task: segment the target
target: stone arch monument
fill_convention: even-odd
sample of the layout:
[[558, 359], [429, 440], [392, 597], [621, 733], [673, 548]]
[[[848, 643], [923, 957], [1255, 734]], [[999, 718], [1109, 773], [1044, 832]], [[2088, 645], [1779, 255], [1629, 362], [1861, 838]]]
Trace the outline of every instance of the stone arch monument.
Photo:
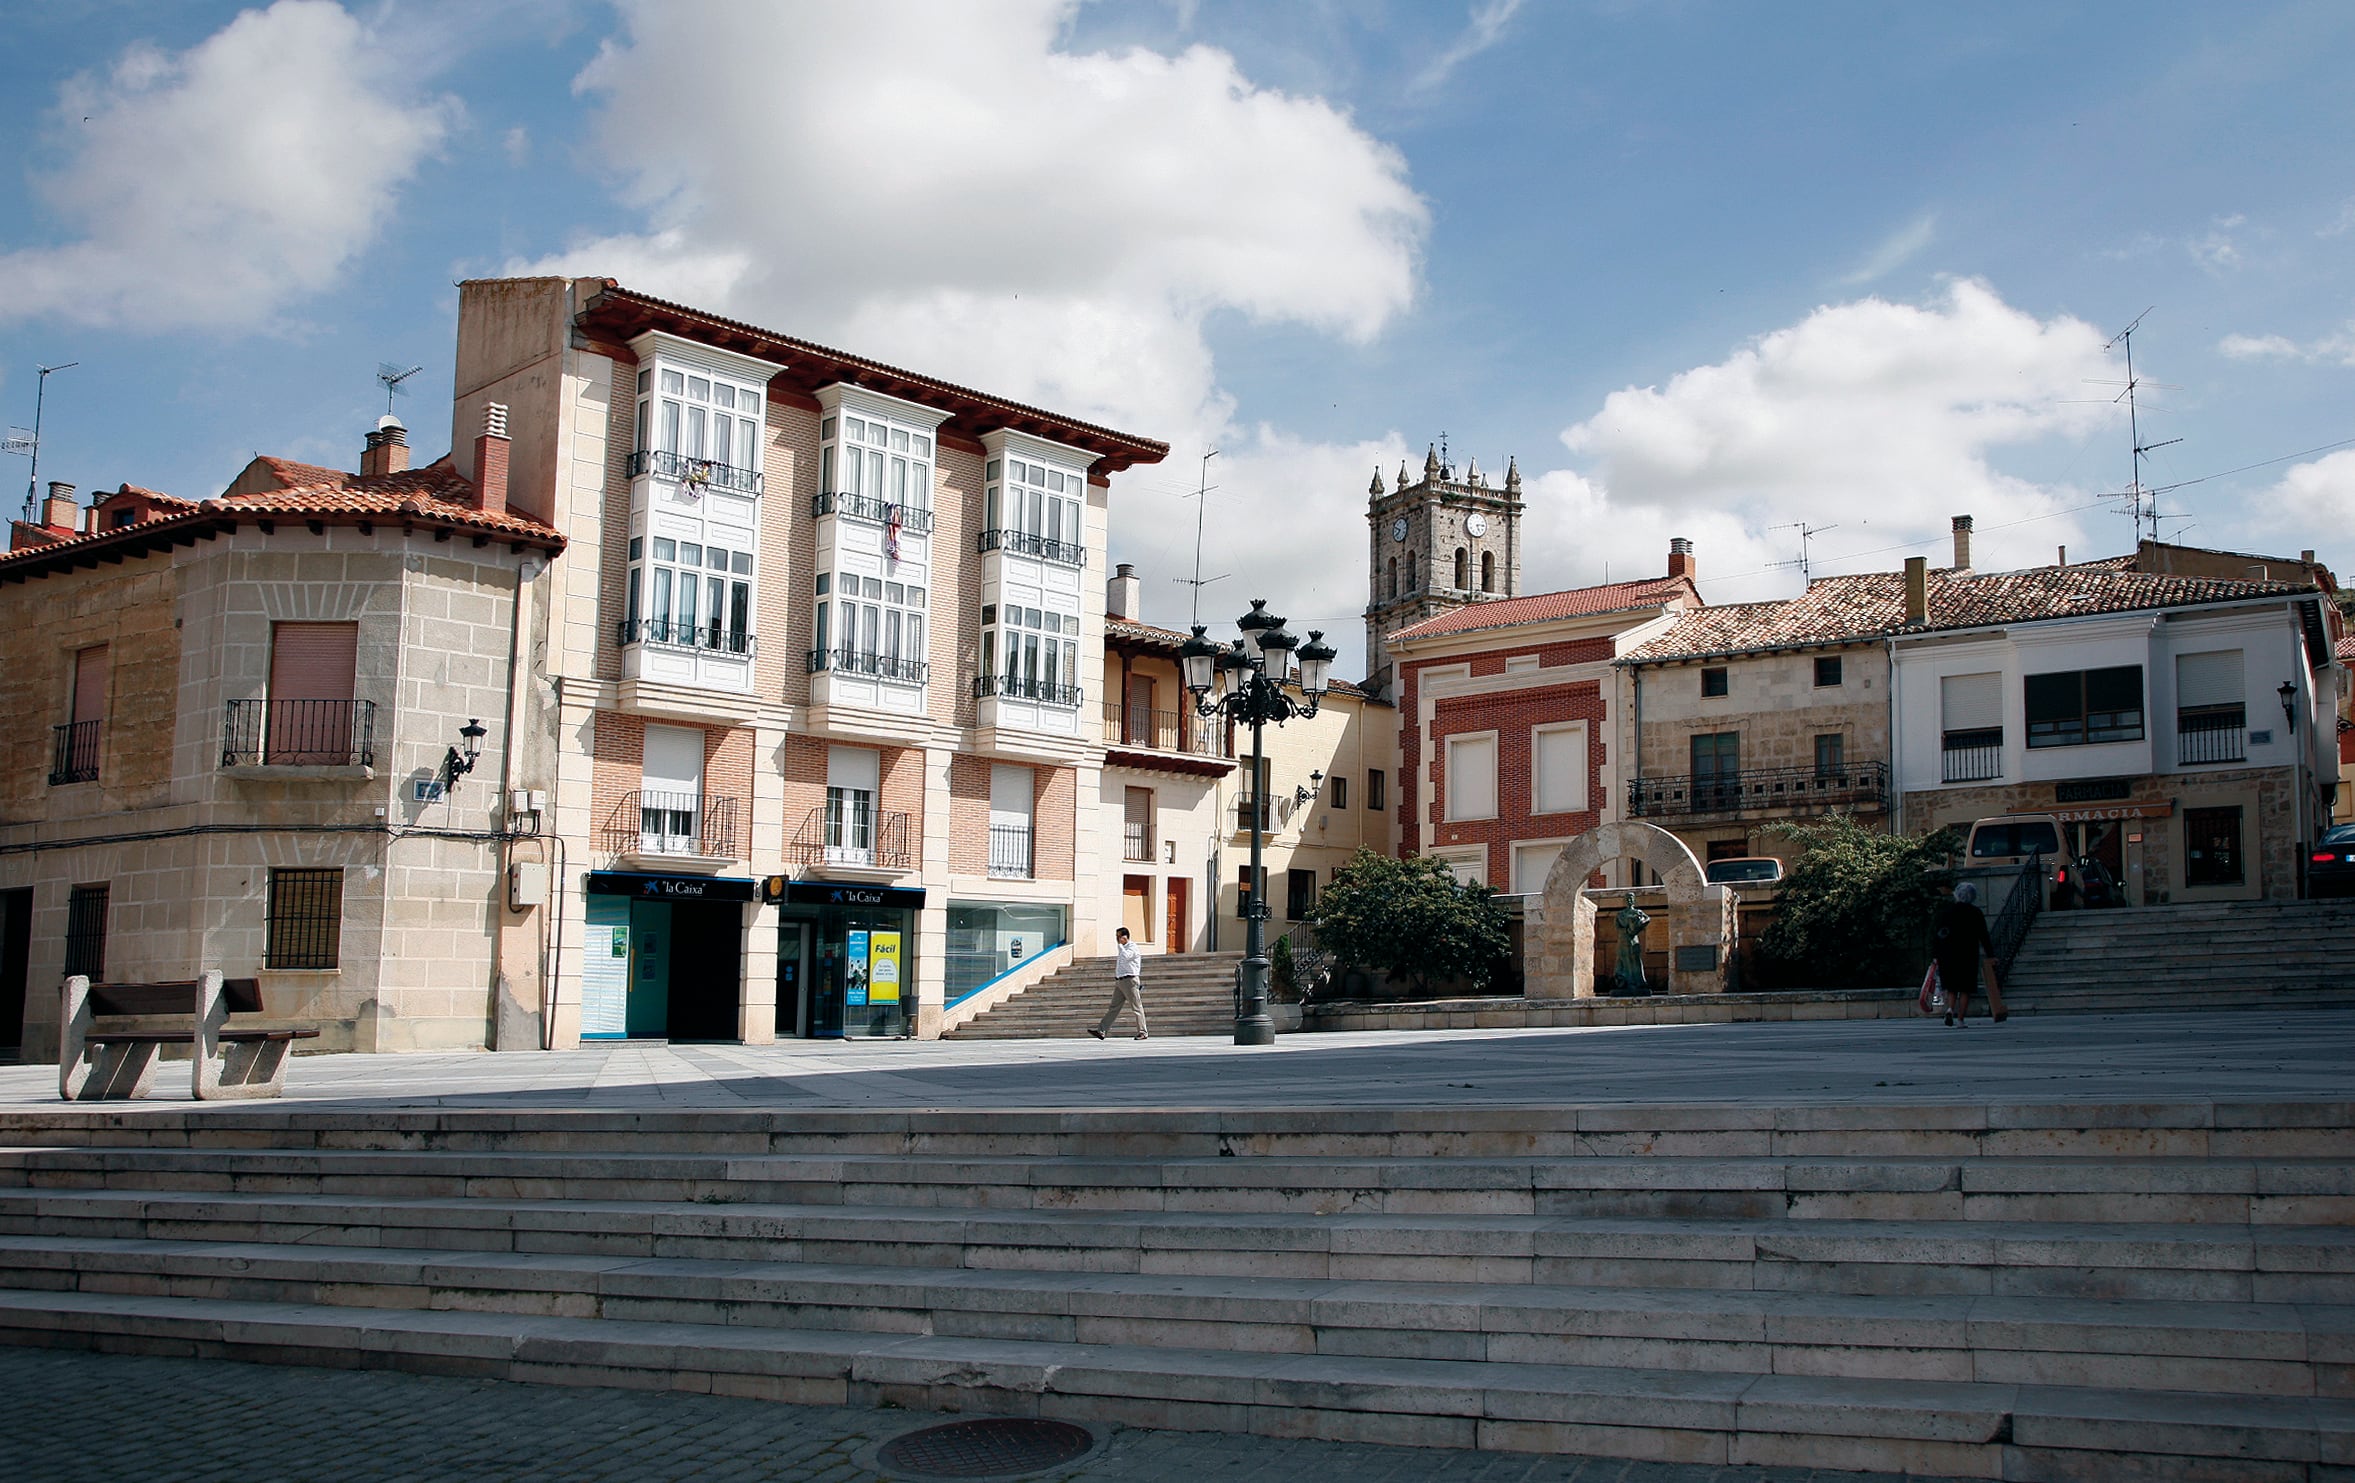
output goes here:
[[1679, 994], [1725, 991], [1736, 938], [1735, 898], [1730, 887], [1708, 883], [1700, 864], [1682, 840], [1658, 826], [1629, 820], [1601, 825], [1566, 844], [1547, 877], [1541, 898], [1525, 917], [1524, 962], [1526, 999], [1586, 998], [1594, 996], [1596, 903], [1585, 895], [1586, 880], [1606, 861], [1632, 855], [1651, 863], [1664, 879], [1668, 905], [1663, 917], [1670, 949], [1669, 993]]

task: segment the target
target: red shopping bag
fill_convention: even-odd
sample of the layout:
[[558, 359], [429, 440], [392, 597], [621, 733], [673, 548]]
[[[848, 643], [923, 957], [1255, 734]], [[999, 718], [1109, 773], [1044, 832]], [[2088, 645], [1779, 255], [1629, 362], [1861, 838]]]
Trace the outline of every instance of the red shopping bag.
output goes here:
[[1939, 977], [1939, 969], [1934, 961], [1927, 969], [1921, 988], [1918, 1001], [1920, 1012], [1926, 1015], [1944, 1013], [1945, 1001]]

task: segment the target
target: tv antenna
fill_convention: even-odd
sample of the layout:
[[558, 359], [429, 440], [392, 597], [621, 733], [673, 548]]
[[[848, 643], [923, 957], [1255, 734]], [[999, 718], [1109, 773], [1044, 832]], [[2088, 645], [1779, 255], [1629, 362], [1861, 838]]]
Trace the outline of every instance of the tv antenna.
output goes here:
[[[2146, 444], [2140, 442], [2137, 393], [2144, 383], [2133, 373], [2132, 336], [2152, 309], [2147, 309], [2104, 345], [2105, 351], [2123, 346], [2127, 373], [2122, 390], [2112, 402], [2123, 401], [2128, 407], [2132, 461], [2132, 479], [2126, 495], [2128, 513], [2134, 523], [2136, 539], [2141, 539], [2147, 515], [2150, 537], [2156, 542], [2160, 537], [2157, 491], [2146, 486], [2141, 477], [2144, 460], [2150, 452], [2183, 441], [2177, 438]], [[2156, 389], [2181, 389], [2160, 383], [2148, 383]], [[2115, 382], [2096, 382], [2105, 385], [2120, 385]]]
[[1795, 567], [1801, 572], [1803, 587], [1811, 580], [1811, 557], [1810, 542], [1813, 536], [1839, 529], [1838, 525], [1817, 527], [1802, 521], [1769, 527], [1769, 530], [1793, 529], [1799, 532], [1800, 554], [1795, 560], [1770, 563], [1770, 569]]
[[1192, 597], [1190, 624], [1200, 624], [1199, 601], [1202, 588], [1224, 578], [1228, 573], [1206, 579], [1200, 577], [1205, 509], [1207, 504], [1207, 494], [1216, 488], [1207, 484], [1207, 472], [1209, 461], [1218, 455], [1219, 450], [1211, 449], [1203, 453], [1198, 491], [1193, 497], [1197, 499], [1197, 530], [1193, 574], [1192, 578], [1174, 578], [1173, 580], [1190, 587]]
[[393, 402], [396, 395], [410, 394], [404, 383], [425, 368], [421, 365], [403, 368], [396, 363], [380, 361], [376, 378], [387, 390], [387, 416], [393, 415]]
[[35, 424], [29, 434], [21, 429], [9, 429], [4, 443], [0, 445], [7, 452], [29, 456], [31, 461], [24, 515], [25, 520], [31, 522], [36, 500], [39, 441], [45, 400], [46, 379], [49, 375], [79, 366], [77, 361], [55, 365], [37, 365], [38, 374]]

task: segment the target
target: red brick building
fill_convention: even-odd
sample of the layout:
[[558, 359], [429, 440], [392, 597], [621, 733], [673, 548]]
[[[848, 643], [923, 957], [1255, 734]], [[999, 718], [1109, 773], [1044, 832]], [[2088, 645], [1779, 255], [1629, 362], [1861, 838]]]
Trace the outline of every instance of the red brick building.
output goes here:
[[1616, 753], [1619, 693], [1612, 662], [1673, 624], [1678, 613], [1701, 605], [1689, 543], [1673, 541], [1666, 576], [1474, 604], [1421, 621], [1388, 635], [1400, 727], [1396, 809], [1400, 855], [1428, 854], [1448, 860], [1460, 876], [1511, 893], [1536, 892], [1561, 845], [1619, 814], [1623, 761]]

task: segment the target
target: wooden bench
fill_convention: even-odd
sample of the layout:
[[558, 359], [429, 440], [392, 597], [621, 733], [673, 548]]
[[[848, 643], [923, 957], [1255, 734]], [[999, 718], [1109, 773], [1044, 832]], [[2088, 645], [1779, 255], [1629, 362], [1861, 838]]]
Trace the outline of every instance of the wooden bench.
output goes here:
[[[317, 1037], [318, 1029], [230, 1029], [229, 1015], [264, 1013], [258, 979], [227, 979], [214, 970], [193, 981], [95, 984], [79, 974], [65, 980], [61, 1009], [60, 1092], [65, 1100], [131, 1099], [146, 1095], [163, 1046], [192, 1046], [192, 1095], [204, 1100], [274, 1097], [282, 1093], [286, 1063], [293, 1041]], [[94, 1022], [101, 1017], [186, 1018], [186, 1029], [99, 1029]]]

